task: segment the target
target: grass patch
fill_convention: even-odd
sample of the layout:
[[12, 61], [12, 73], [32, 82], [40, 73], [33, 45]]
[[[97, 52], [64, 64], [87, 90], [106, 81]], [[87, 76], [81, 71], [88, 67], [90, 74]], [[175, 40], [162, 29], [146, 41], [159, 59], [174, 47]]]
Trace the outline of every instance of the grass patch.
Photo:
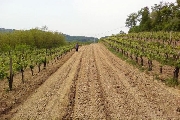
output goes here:
[[134, 66], [137, 66], [137, 63], [134, 61], [130, 59], [128, 59], [127, 62], [128, 63]]
[[140, 65], [133, 60], [132, 59], [128, 59], [127, 62], [128, 63], [134, 66], [140, 70], [142, 72], [143, 72], [147, 69], [145, 67]]
[[165, 84], [170, 87], [173, 87], [178, 86], [178, 80], [176, 80], [172, 78], [169, 78], [165, 80]]
[[7, 88], [5, 90], [6, 93], [10, 92], [10, 90], [11, 89]]
[[160, 78], [158, 74], [155, 74], [154, 77], [156, 80], [160, 80]]
[[143, 66], [140, 66], [139, 69], [142, 73], [143, 72], [147, 69]]
[[109, 50], [114, 54], [120, 58], [125, 61], [125, 60], [129, 59], [123, 55], [119, 52], [116, 51], [112, 48], [108, 47]]

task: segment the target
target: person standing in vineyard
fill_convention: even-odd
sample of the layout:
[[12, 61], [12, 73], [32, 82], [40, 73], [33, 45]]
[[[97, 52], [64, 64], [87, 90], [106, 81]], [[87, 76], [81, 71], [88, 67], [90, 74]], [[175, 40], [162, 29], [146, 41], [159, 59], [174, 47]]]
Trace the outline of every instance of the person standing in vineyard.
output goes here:
[[78, 52], [79, 44], [78, 46], [78, 42], [75, 47], [77, 52]]

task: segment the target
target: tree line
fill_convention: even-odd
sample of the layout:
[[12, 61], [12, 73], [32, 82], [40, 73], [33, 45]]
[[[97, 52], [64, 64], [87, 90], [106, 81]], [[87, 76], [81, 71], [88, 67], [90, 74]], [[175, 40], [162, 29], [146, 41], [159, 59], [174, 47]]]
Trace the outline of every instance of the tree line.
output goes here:
[[132, 13], [129, 15], [128, 16], [125, 23], [126, 25], [126, 27], [130, 28], [129, 31], [129, 33], [136, 32], [134, 33], [140, 32], [144, 32], [144, 31], [148, 32], [153, 31], [180, 31], [180, 0], [177, 0], [176, 3], [162, 2], [161, 2], [158, 4], [153, 4], [155, 5], [150, 7], [152, 8], [146, 7], [142, 8], [137, 12]]
[[15, 30], [11, 32], [0, 32], [0, 51], [7, 51], [15, 49], [17, 46], [22, 45], [26, 45], [30, 47], [41, 48], [45, 48], [49, 49], [54, 47], [58, 47], [66, 44], [65, 38], [63, 34], [58, 32], [54, 32], [43, 30], [44, 29], [34, 28], [36, 29], [24, 30]]

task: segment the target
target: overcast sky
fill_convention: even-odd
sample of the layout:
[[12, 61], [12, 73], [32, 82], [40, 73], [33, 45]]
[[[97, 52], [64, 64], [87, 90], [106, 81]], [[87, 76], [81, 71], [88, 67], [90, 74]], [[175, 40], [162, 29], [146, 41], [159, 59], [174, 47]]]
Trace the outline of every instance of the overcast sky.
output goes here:
[[[100, 37], [113, 34], [117, 34], [120, 30], [127, 31], [128, 29], [124, 27], [125, 25], [125, 21], [127, 17], [130, 13], [135, 12], [146, 6], [150, 7], [155, 4], [159, 4], [161, 0], [0, 0], [0, 28], [19, 29], [29, 29], [43, 26], [47, 26], [49, 30], [61, 32], [65, 34], [81, 36], [87, 36]], [[162, 0], [165, 2], [171, 2], [175, 3], [177, 0]]]

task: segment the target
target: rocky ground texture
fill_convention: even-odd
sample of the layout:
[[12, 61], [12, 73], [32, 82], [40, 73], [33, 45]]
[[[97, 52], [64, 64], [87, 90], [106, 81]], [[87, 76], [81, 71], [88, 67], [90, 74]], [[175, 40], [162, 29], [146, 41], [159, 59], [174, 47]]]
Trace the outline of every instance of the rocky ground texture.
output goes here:
[[47, 77], [46, 78], [45, 82], [36, 89], [27, 98], [27, 99], [16, 107], [15, 107], [5, 114], [0, 116], [3, 119], [8, 118], [13, 120], [26, 119], [85, 119], [83, 120], [92, 119], [176, 119], [180, 119], [180, 91], [176, 89], [165, 86], [163, 83], [156, 80], [151, 76], [144, 73], [140, 71], [114, 55], [101, 44], [90, 44], [92, 45], [83, 46], [76, 52], [55, 72]]

